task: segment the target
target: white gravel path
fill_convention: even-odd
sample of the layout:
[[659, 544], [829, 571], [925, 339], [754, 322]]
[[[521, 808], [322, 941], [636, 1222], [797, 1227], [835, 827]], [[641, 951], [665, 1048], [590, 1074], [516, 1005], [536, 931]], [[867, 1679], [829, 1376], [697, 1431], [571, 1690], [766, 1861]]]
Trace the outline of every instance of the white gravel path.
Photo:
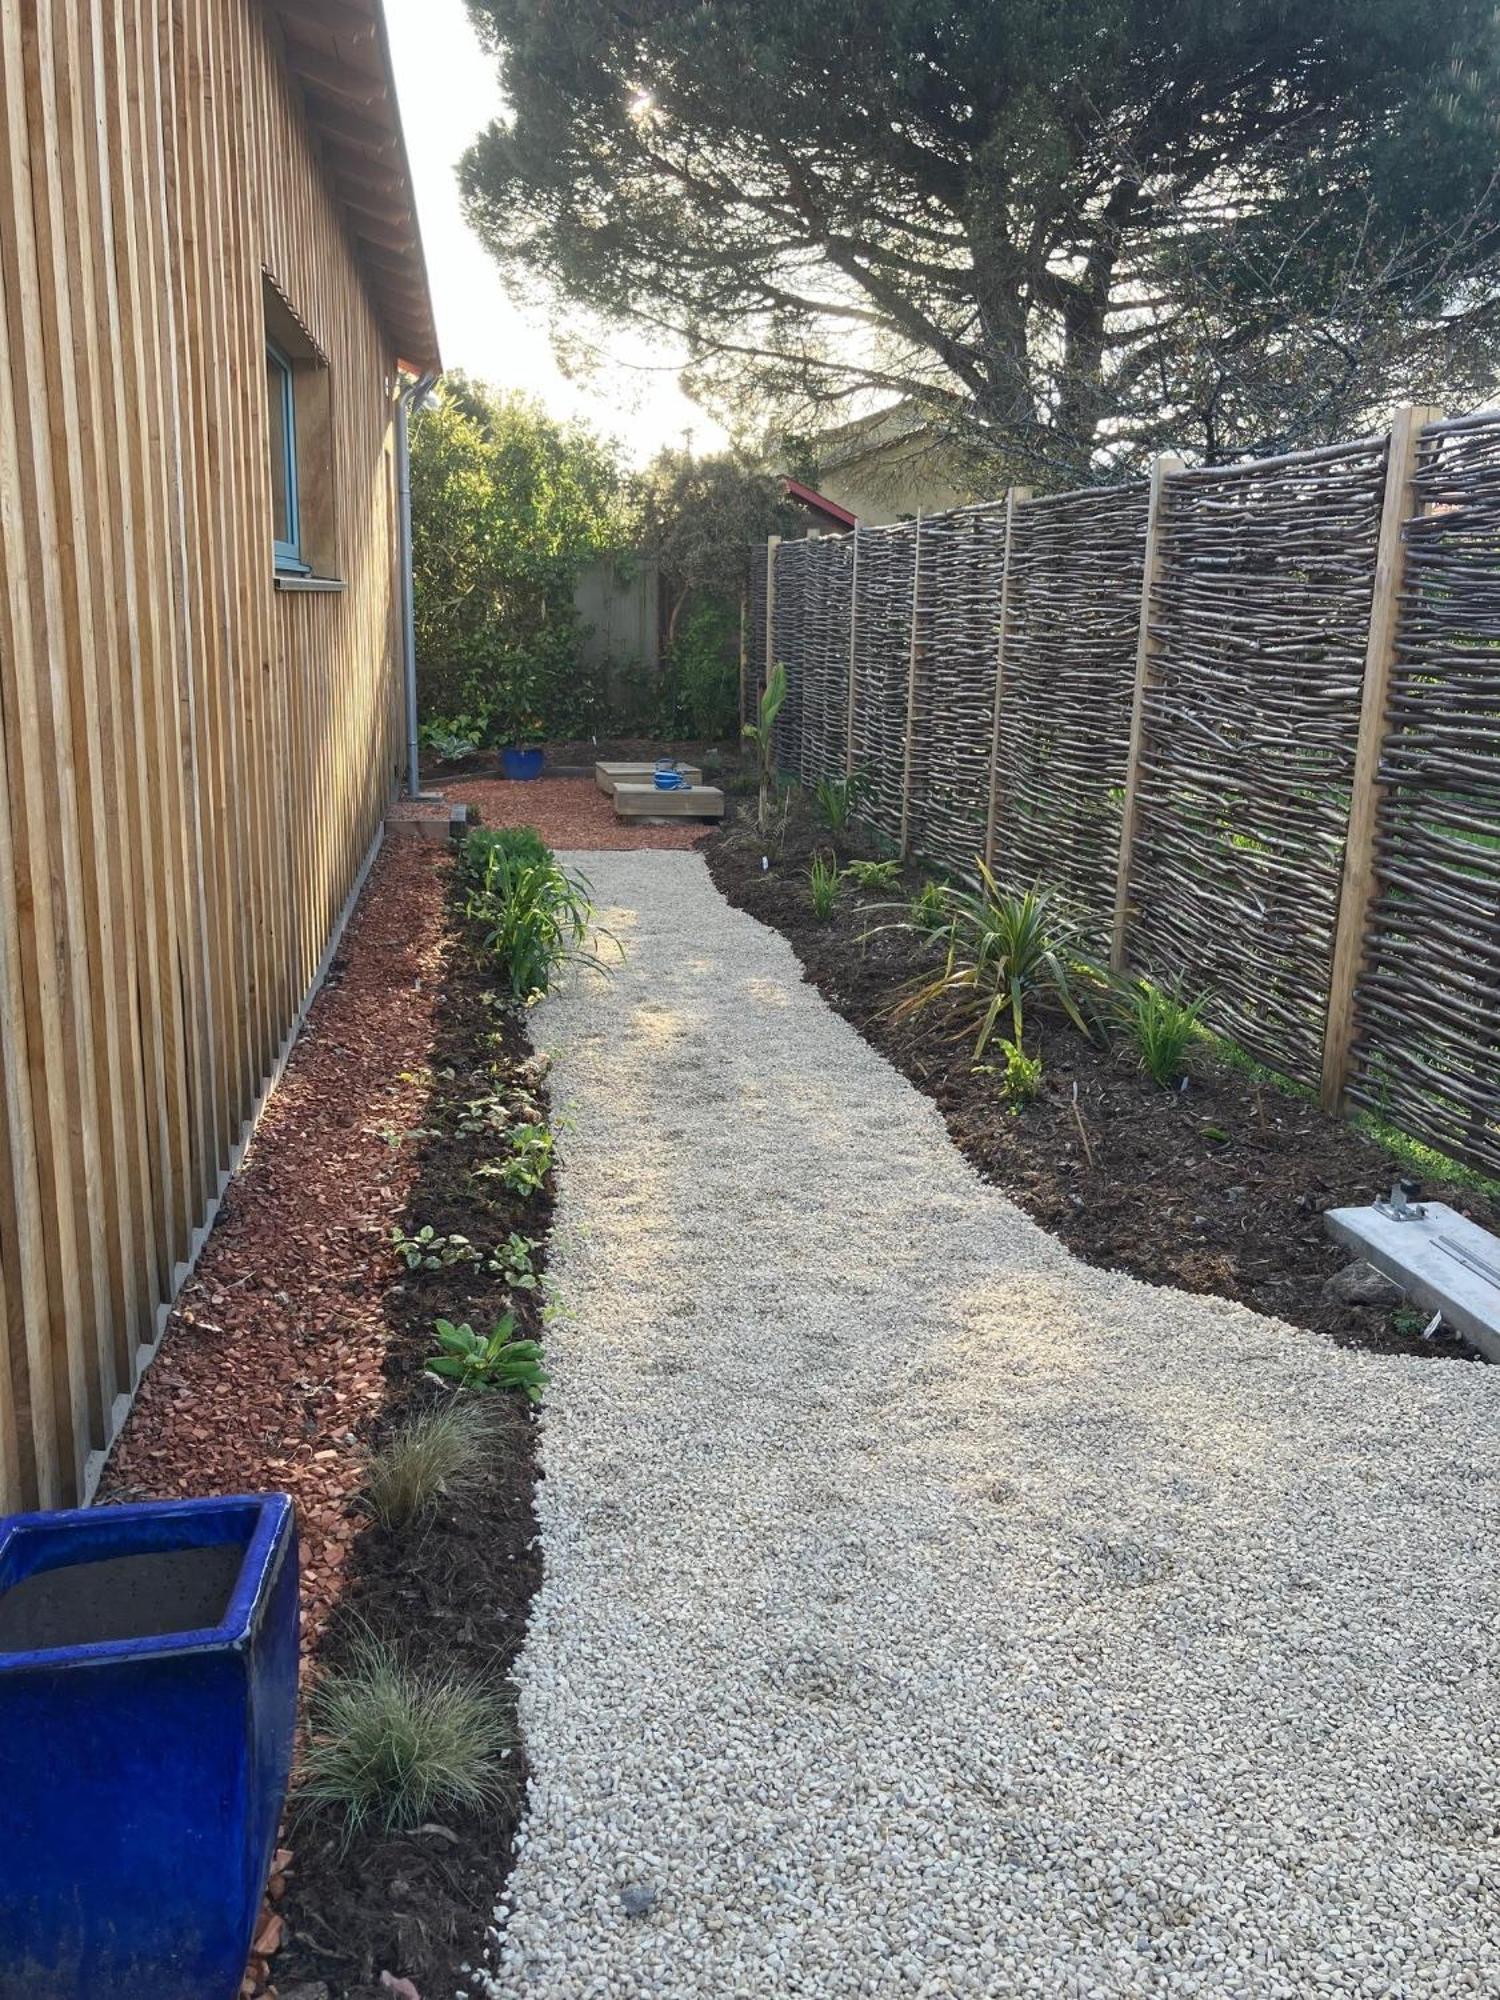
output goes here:
[[534, 1778], [506, 1943], [485, 1991], [562, 2000], [781, 2000], [781, 1996], [1449, 1996], [1500, 1993], [1499, 1370], [1346, 1353], [1239, 1308], [1089, 1270], [973, 1175], [930, 1105], [819, 1000], [781, 938], [723, 903], [696, 855], [656, 853], [579, 856], [628, 958], [611, 983], [573, 985], [539, 1015], [565, 1135], [555, 1266], [568, 1310], [551, 1328], [540, 1513], [546, 1570], [519, 1676]]

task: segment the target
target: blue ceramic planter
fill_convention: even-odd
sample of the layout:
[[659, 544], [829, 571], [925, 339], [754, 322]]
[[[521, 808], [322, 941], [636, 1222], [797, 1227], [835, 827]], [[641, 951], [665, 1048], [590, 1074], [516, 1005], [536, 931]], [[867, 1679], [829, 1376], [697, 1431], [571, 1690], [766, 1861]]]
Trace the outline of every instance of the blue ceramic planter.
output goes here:
[[298, 1648], [297, 1552], [291, 1502], [278, 1495], [124, 1506], [15, 1517], [0, 1523], [0, 2000], [234, 2000], [246, 1963], [288, 1781], [296, 1707]]
[[511, 745], [502, 748], [500, 754], [503, 775], [510, 780], [532, 780], [541, 777], [544, 760], [544, 750], [541, 746], [525, 747]]

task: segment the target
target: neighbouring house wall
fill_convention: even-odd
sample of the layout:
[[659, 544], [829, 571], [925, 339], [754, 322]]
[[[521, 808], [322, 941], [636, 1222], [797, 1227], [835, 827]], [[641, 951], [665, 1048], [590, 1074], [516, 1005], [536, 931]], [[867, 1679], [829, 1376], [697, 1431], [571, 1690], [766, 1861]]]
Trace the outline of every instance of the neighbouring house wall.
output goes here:
[[819, 492], [857, 515], [863, 525], [887, 524], [922, 513], [941, 511], [963, 505], [973, 498], [942, 446], [918, 437], [882, 441], [863, 453], [832, 464], [820, 464], [816, 481]]
[[[257, 0], [10, 0], [0, 11], [0, 712], [5, 778], [0, 821], [0, 1509], [68, 1502], [114, 1435], [170, 1298], [383, 814], [399, 756], [400, 700], [394, 608], [393, 360], [367, 299], [302, 110]], [[328, 361], [338, 594], [281, 595], [272, 585], [262, 271], [269, 272]]]
[[578, 646], [585, 665], [605, 668], [640, 666], [655, 670], [660, 662], [660, 616], [658, 564], [654, 558], [630, 556], [622, 564], [605, 557], [587, 563], [579, 573], [574, 590], [575, 608], [583, 628]]

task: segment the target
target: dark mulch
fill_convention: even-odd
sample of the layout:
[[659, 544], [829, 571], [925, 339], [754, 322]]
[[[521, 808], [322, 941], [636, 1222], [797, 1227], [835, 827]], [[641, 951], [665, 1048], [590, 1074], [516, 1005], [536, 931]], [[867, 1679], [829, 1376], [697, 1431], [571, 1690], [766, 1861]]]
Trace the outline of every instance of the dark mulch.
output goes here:
[[[1327, 1208], [1368, 1201], [1402, 1170], [1381, 1145], [1299, 1097], [1207, 1058], [1197, 1060], [1186, 1092], [1163, 1091], [1141, 1072], [1128, 1047], [1096, 1048], [1064, 1021], [1032, 1011], [1027, 1024], [1028, 1049], [1044, 1058], [1044, 1082], [1039, 1100], [1018, 1112], [1004, 1100], [995, 1074], [975, 1074], [970, 1041], [949, 1039], [935, 1012], [893, 1024], [887, 1012], [907, 981], [940, 960], [908, 932], [869, 933], [903, 915], [874, 908], [920, 887], [921, 871], [908, 869], [902, 889], [863, 899], [846, 886], [833, 921], [813, 918], [805, 879], [811, 853], [871, 854], [858, 839], [837, 841], [795, 802], [769, 873], [760, 868], [767, 843], [754, 829], [751, 807], [742, 806], [704, 850], [713, 877], [728, 899], [786, 935], [820, 993], [941, 1108], [955, 1141], [980, 1172], [1088, 1262], [1189, 1291], [1223, 1296], [1329, 1336], [1346, 1346], [1430, 1356], [1468, 1354], [1458, 1343], [1398, 1331], [1387, 1311], [1345, 1306], [1323, 1298], [1324, 1283], [1348, 1258], [1328, 1241], [1321, 1218]], [[1433, 1183], [1427, 1190], [1491, 1229], [1500, 1224], [1497, 1206], [1470, 1188]]]
[[[456, 1990], [459, 1964], [479, 1962], [497, 1893], [508, 1874], [525, 1773], [517, 1752], [514, 1805], [504, 1813], [447, 1813], [410, 1835], [363, 1831], [351, 1841], [331, 1814], [293, 1816], [296, 1868], [284, 1906], [289, 1936], [275, 1967], [278, 1985], [322, 1979], [336, 2000], [390, 2000], [378, 1981], [384, 1970], [412, 1982], [425, 1999]], [[510, 1694], [507, 1677], [523, 1637], [529, 1602], [541, 1575], [532, 1508], [534, 1422], [517, 1400], [495, 1401], [503, 1427], [482, 1482], [414, 1527], [393, 1532], [369, 1523], [353, 1545], [350, 1582], [319, 1657], [320, 1670], [339, 1663], [362, 1631], [392, 1640], [413, 1665], [438, 1668]], [[472, 1171], [496, 1155], [494, 1117], [546, 1111], [546, 1086], [520, 1020], [493, 1007], [483, 970], [455, 938], [437, 1010], [430, 1088], [420, 1121], [419, 1166], [402, 1225], [409, 1235], [425, 1224], [488, 1248], [516, 1232], [536, 1241], [535, 1266], [543, 1271], [552, 1189], [519, 1196]], [[389, 1398], [378, 1436], [439, 1392], [423, 1373], [436, 1317], [464, 1320], [485, 1331], [513, 1307], [519, 1336], [539, 1336], [541, 1293], [516, 1292], [468, 1264], [435, 1271], [404, 1273], [385, 1290]]]

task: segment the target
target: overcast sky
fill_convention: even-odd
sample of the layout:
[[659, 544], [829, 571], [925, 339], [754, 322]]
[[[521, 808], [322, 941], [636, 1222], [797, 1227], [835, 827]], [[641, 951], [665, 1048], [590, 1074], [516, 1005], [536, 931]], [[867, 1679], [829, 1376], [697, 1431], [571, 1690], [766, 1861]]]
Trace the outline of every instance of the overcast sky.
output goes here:
[[680, 446], [689, 428], [696, 449], [713, 449], [724, 435], [677, 387], [675, 357], [628, 333], [610, 338], [608, 365], [589, 383], [568, 381], [555, 366], [544, 313], [523, 310], [508, 297], [498, 269], [463, 222], [453, 169], [471, 138], [494, 118], [502, 103], [493, 66], [472, 33], [463, 0], [385, 0], [404, 129], [411, 163], [444, 363], [500, 386], [533, 391], [558, 416], [582, 416], [621, 441], [633, 462], [642, 462], [664, 443]]

